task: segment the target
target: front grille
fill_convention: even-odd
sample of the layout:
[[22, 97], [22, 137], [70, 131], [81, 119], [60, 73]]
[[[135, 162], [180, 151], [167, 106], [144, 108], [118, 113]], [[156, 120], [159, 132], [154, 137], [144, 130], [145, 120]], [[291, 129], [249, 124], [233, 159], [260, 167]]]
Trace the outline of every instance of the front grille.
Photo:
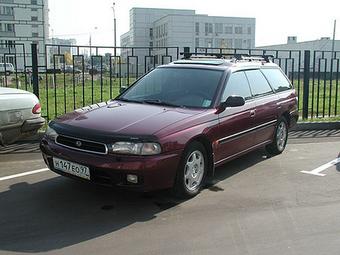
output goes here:
[[82, 151], [99, 154], [107, 154], [107, 147], [105, 144], [86, 140], [82, 139], [76, 138], [60, 135], [56, 138], [56, 143], [63, 146], [73, 149], [77, 150]]

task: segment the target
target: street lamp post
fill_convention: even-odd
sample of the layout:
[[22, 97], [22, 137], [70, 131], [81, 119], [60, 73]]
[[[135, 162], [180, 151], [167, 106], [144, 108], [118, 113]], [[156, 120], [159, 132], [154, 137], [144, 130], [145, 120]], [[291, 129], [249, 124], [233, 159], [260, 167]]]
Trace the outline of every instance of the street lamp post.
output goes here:
[[[92, 31], [91, 30], [89, 36], [89, 40], [90, 54], [90, 58], [92, 55]], [[97, 30], [98, 28], [99, 27], [94, 27], [93, 31], [94, 30]]]
[[116, 42], [116, 22], [115, 7], [115, 2], [113, 2], [113, 6], [112, 7], [113, 11], [114, 23], [114, 56], [116, 56], [116, 45], [117, 47]]
[[336, 26], [336, 20], [334, 20], [333, 32], [332, 45], [332, 54], [331, 58], [335, 58], [334, 48], [335, 46], [335, 40]]

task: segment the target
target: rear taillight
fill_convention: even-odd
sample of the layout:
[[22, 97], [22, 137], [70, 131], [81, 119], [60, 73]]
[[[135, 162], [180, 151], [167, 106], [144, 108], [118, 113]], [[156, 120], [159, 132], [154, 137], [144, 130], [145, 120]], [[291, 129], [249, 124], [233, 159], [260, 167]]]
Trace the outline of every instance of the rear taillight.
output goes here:
[[38, 103], [33, 107], [32, 112], [34, 114], [40, 114], [41, 112], [41, 105]]

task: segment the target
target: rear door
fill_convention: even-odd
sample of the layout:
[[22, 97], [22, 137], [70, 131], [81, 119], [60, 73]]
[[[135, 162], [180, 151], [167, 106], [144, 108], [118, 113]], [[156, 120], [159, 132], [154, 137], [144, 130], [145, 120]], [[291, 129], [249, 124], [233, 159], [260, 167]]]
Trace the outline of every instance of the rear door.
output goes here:
[[254, 145], [254, 134], [252, 131], [254, 124], [254, 118], [255, 104], [252, 98], [251, 93], [247, 79], [243, 71], [237, 71], [239, 72], [232, 73], [222, 93], [221, 102], [223, 102], [230, 96], [235, 95], [244, 97], [246, 102], [244, 106], [236, 107], [229, 107], [219, 114], [219, 138], [215, 155], [215, 161], [217, 164], [225, 161], [247, 150]]
[[245, 73], [248, 79], [251, 90], [256, 104], [254, 120], [255, 130], [255, 135], [254, 140], [256, 144], [264, 144], [272, 140], [278, 116], [278, 96], [274, 92], [267, 80], [259, 69], [253, 70], [247, 70]]

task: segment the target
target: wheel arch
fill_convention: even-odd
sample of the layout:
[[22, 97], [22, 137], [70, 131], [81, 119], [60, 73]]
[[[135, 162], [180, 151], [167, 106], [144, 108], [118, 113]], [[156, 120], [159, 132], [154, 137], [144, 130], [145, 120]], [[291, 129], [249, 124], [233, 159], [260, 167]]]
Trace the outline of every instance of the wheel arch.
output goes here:
[[214, 154], [212, 144], [208, 137], [206, 135], [202, 134], [197, 136], [196, 136], [189, 140], [187, 144], [186, 143], [186, 148], [193, 142], [198, 142], [202, 144], [206, 150], [208, 161], [208, 167], [207, 176], [213, 176], [214, 174]]
[[281, 116], [281, 117], [285, 118], [286, 121], [288, 125], [288, 127], [290, 127], [291, 117], [288, 111], [284, 112], [283, 112]]

